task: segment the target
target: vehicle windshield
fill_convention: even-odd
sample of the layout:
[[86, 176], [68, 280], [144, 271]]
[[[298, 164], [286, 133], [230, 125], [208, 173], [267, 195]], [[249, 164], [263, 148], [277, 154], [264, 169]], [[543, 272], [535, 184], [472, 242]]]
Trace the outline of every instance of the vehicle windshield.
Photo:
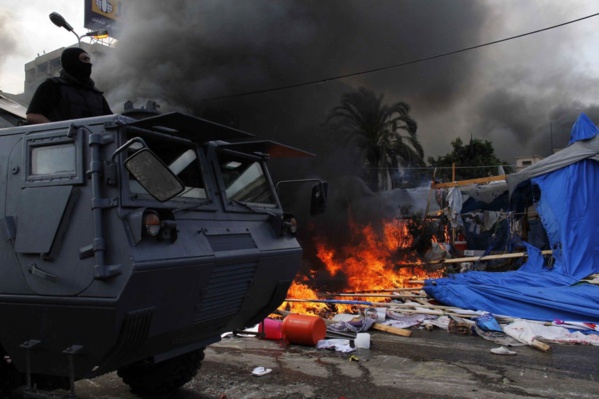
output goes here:
[[273, 192], [262, 166], [260, 162], [228, 154], [219, 154], [219, 160], [222, 177], [225, 187], [226, 196], [230, 200], [246, 203], [258, 204], [262, 206], [272, 207], [277, 206], [276, 198]]
[[[160, 140], [154, 137], [145, 140], [147, 145], [171, 170], [181, 181], [185, 186], [185, 190], [175, 198], [189, 198], [206, 199], [207, 196], [196, 149], [190, 145], [184, 143], [165, 140]], [[138, 194], [147, 194], [147, 192], [137, 181], [130, 177], [129, 182], [130, 192]]]

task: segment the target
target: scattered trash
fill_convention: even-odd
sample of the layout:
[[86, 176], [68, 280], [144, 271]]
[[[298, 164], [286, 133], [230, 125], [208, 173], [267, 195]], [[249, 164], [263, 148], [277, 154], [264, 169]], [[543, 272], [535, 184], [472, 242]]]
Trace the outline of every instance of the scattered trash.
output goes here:
[[411, 336], [412, 334], [412, 330], [404, 329], [391, 326], [384, 324], [377, 323], [373, 324], [372, 329], [376, 330], [383, 331], [396, 335], [407, 337]]
[[434, 325], [428, 320], [424, 320], [426, 321], [423, 321], [422, 325], [426, 330], [430, 332], [431, 331], [434, 329]]
[[377, 322], [380, 323], [385, 322], [386, 318], [386, 314], [387, 310], [386, 308], [376, 308], [377, 316]]
[[341, 322], [329, 325], [328, 328], [332, 331], [338, 331], [343, 332], [347, 331], [356, 333], [366, 331], [376, 322], [376, 318], [369, 317], [357, 321]]
[[504, 327], [504, 331], [508, 334], [521, 342], [525, 343], [545, 352], [550, 351], [550, 346], [540, 341], [541, 340], [558, 343], [579, 344], [585, 344], [599, 346], [599, 335], [594, 334], [586, 335], [579, 331], [571, 332], [566, 328], [557, 326], [548, 326], [524, 320], [518, 320], [513, 323], [509, 324]]
[[551, 325], [560, 326], [566, 328], [570, 330], [580, 330], [588, 332], [591, 332], [587, 330], [591, 330], [599, 332], [599, 327], [596, 323], [582, 322], [563, 321], [556, 318]]
[[367, 349], [371, 348], [370, 347], [370, 334], [368, 333], [358, 333], [354, 341], [354, 344], [356, 348]]
[[315, 346], [321, 340], [325, 338], [327, 330], [326, 324], [323, 319], [317, 316], [294, 314], [290, 314], [283, 320], [282, 329], [283, 338], [289, 343], [310, 346]]
[[356, 318], [356, 315], [343, 313], [338, 313], [340, 314], [336, 314], [332, 319], [332, 321], [339, 322], [349, 322]]
[[448, 332], [453, 333], [467, 335], [472, 335], [472, 327], [475, 323], [456, 316], [450, 316], [448, 327]]
[[355, 351], [355, 348], [350, 347], [350, 340], [346, 339], [328, 339], [324, 340], [320, 340], [317, 344], [317, 349], [333, 349], [336, 351], [346, 353]]
[[[420, 297], [405, 297], [401, 299], [394, 297], [390, 301], [376, 304], [365, 302], [357, 314], [340, 313], [327, 320], [314, 316], [304, 316], [280, 310], [276, 312], [287, 317], [282, 323], [293, 321], [295, 317], [324, 322], [324, 336], [317, 340], [314, 335], [314, 326], [304, 319], [291, 329], [291, 332], [298, 333], [301, 338], [291, 339], [289, 332], [283, 331], [283, 335], [288, 342], [316, 346], [320, 349], [334, 349], [340, 352], [349, 352], [359, 348], [370, 348], [370, 334], [364, 332], [370, 330], [376, 330], [407, 337], [414, 331], [403, 327], [420, 327], [431, 331], [436, 327], [455, 334], [474, 335], [493, 342], [500, 346], [490, 351], [499, 355], [513, 355], [518, 354], [507, 347], [528, 345], [548, 353], [552, 348], [545, 342], [586, 344], [599, 346], [599, 323], [556, 320], [546, 322], [519, 319], [504, 315], [493, 314], [486, 311], [465, 309], [454, 306], [446, 306], [432, 298]], [[391, 290], [381, 290], [371, 295], [381, 297], [390, 297], [378, 292]], [[354, 340], [354, 347], [350, 346], [347, 338]], [[423, 284], [423, 281], [413, 280], [413, 283]], [[297, 342], [307, 338], [309, 343]], [[349, 360], [358, 361], [357, 356]], [[306, 298], [303, 302], [312, 302]], [[362, 292], [362, 296], [370, 295]]]
[[359, 362], [360, 358], [355, 355], [351, 355], [349, 358], [349, 361], [352, 361]]
[[260, 366], [255, 368], [254, 368], [252, 372], [252, 375], [257, 376], [262, 376], [268, 374], [273, 370], [271, 369]]
[[522, 346], [527, 345], [519, 341], [504, 332], [492, 331], [485, 331], [481, 329], [476, 325], [474, 325], [474, 330], [477, 335], [484, 339], [495, 343], [502, 346]]
[[401, 311], [392, 311], [388, 311], [388, 316], [390, 320], [386, 321], [384, 324], [394, 327], [399, 328], [407, 328], [419, 325], [425, 320], [434, 319], [438, 316], [431, 316], [423, 314], [412, 314], [406, 315], [399, 312]]
[[279, 340], [283, 338], [282, 327], [282, 320], [277, 320], [270, 318], [265, 318], [258, 326], [258, 330], [261, 338], [275, 340]]
[[364, 317], [365, 319], [370, 318], [377, 320], [378, 316], [378, 312], [377, 312], [376, 308], [366, 308], [364, 311]]
[[494, 332], [493, 331], [499, 332], [503, 332], [502, 328], [494, 317], [491, 313], [486, 313], [474, 319], [478, 327], [484, 331]]
[[514, 351], [512, 351], [503, 346], [499, 346], [501, 347], [491, 349], [490, 351], [495, 354], [502, 355], [514, 355], [518, 354]]

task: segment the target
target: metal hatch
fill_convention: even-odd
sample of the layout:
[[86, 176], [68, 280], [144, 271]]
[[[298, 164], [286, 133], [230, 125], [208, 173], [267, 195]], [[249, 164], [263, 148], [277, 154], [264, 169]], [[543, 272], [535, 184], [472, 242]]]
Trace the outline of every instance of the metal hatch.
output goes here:
[[129, 126], [157, 132], [187, 139], [193, 142], [201, 144], [208, 141], [219, 140], [224, 140], [245, 139], [253, 137], [255, 135], [240, 130], [203, 119], [177, 112], [167, 113], [138, 120], [127, 124]]
[[233, 143], [217, 143], [217, 149], [223, 149], [250, 154], [262, 155], [267, 154], [272, 158], [286, 158], [309, 157], [316, 156], [314, 154], [292, 147], [272, 141], [265, 140], [259, 141]]

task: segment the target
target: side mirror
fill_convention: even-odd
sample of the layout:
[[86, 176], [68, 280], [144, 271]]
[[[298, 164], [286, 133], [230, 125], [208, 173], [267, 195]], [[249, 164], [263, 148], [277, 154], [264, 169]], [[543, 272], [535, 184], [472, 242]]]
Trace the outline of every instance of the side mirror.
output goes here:
[[186, 188], [183, 184], [171, 170], [151, 151], [147, 148], [142, 148], [127, 158], [124, 163], [126, 168], [145, 190], [157, 200], [161, 202], [169, 200], [182, 192]]
[[321, 182], [313, 186], [311, 196], [311, 201], [310, 212], [312, 216], [321, 214], [325, 212], [327, 207], [328, 189], [328, 182]]

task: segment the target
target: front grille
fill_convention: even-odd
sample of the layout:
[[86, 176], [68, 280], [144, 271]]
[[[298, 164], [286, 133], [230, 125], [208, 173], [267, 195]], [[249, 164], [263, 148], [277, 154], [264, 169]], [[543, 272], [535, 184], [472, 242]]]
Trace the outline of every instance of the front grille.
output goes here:
[[206, 291], [202, 301], [196, 321], [201, 321], [238, 313], [245, 299], [252, 284], [257, 266], [257, 262], [226, 265], [215, 265], [209, 280]]

